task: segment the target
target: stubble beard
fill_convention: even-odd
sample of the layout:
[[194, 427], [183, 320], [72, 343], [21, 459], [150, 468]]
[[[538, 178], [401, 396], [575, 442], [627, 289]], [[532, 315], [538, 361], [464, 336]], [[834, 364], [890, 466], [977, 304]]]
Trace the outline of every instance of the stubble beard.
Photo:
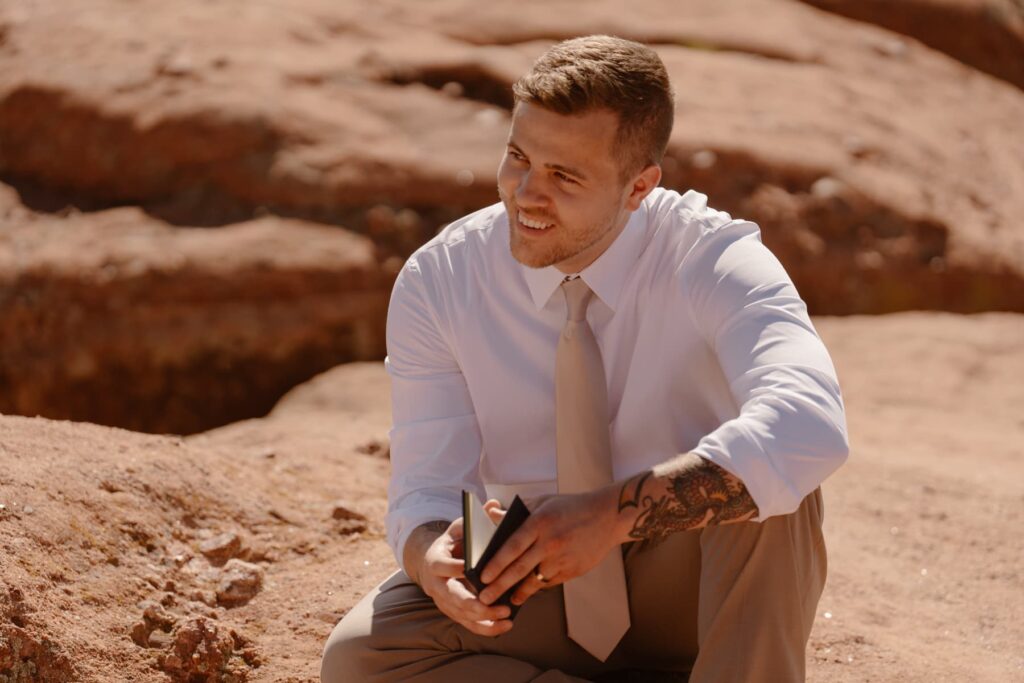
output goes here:
[[[554, 265], [578, 255], [591, 247], [602, 239], [614, 226], [614, 216], [601, 225], [591, 224], [574, 239], [570, 243], [563, 240], [550, 240], [550, 244], [538, 245], [530, 245], [517, 231], [513, 223], [515, 219], [515, 208], [503, 199], [509, 223], [509, 246], [512, 256], [520, 263], [531, 268], [542, 268]], [[563, 224], [557, 223], [554, 229], [564, 231], [569, 230]]]

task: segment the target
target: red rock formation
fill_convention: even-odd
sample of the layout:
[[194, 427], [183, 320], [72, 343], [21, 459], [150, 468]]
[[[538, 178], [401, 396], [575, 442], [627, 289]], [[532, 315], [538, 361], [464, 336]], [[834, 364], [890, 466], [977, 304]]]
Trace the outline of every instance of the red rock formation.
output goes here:
[[[623, 16], [615, 2], [590, 3], [586, 10], [533, 12], [514, 3], [437, 2], [411, 10], [395, 0], [355, 12], [344, 6], [323, 7], [308, 0], [289, 9], [250, 9], [240, 15], [227, 5], [189, 5], [190, 22], [156, 2], [117, 10], [90, 1], [55, 14], [8, 11], [5, 51], [0, 52], [0, 171], [55, 191], [74, 191], [102, 202], [134, 202], [187, 225], [224, 221], [260, 207], [337, 221], [368, 231], [374, 206], [414, 207], [423, 221], [397, 251], [404, 255], [444, 220], [494, 200], [493, 173], [505, 132], [509, 84], [551, 40], [587, 32], [610, 31], [651, 42], [665, 55], [679, 92], [679, 120], [666, 173], [667, 185], [705, 190], [722, 209], [759, 218], [817, 312], [875, 312], [906, 308], [1021, 309], [1023, 245], [1013, 220], [1024, 208], [1012, 188], [1024, 181], [1017, 123], [1024, 115], [1023, 96], [892, 33], [799, 5], [769, 0], [651, 4], [648, 12]], [[822, 179], [835, 179], [848, 188], [846, 205], [822, 201], [810, 191]], [[790, 217], [776, 224], [778, 197], [760, 207], [765, 195], [789, 193]], [[79, 58], [54, 68], [50, 60], [74, 52]], [[841, 276], [822, 279], [822, 258]], [[132, 59], [108, 60], [116, 49], [128, 50]], [[817, 221], [824, 213], [836, 229], [820, 230]], [[227, 34], [215, 28], [227, 22], [237, 29]], [[259, 46], [274, 44], [272, 60]]]
[[802, 0], [820, 8], [855, 19], [875, 24], [912, 37], [969, 65], [1024, 89], [1024, 6], [1017, 0]]
[[[508, 126], [509, 85], [553, 40], [583, 33], [610, 32], [651, 42], [663, 56], [677, 88], [678, 118], [664, 169], [666, 186], [706, 192], [712, 205], [757, 222], [815, 313], [851, 314], [916, 309], [1024, 311], [1024, 193], [1023, 92], [890, 30], [784, 0], [651, 1], [643, 12], [623, 13], [619, 1], [533, 5], [442, 0], [417, 4], [391, 0], [361, 6], [305, 0], [288, 4], [115, 2], [74, 0], [57, 12], [25, 3], [0, 7], [0, 174], [12, 187], [0, 187], [0, 376], [12, 390], [0, 392], [0, 410], [85, 419], [149, 430], [185, 432], [264, 412], [287, 388], [338, 361], [379, 356], [388, 280], [401, 260], [453, 217], [495, 200], [494, 174]], [[273, 259], [240, 245], [253, 259], [227, 273], [214, 267], [245, 230], [232, 225], [269, 212], [345, 227], [368, 236], [384, 272], [343, 290], [326, 262], [274, 272], [289, 244], [273, 241]], [[117, 266], [125, 243], [174, 252], [184, 237], [140, 214], [101, 211], [120, 204], [138, 205], [147, 216], [177, 225], [217, 227], [187, 272], [170, 263], [151, 269], [145, 257]], [[95, 232], [92, 265], [34, 266], [32, 259], [59, 261], [60, 242], [74, 253]]]
[[74, 419], [158, 432], [189, 433], [250, 416], [265, 414], [288, 388], [340, 362], [382, 357], [384, 314], [394, 273], [379, 266], [371, 240], [337, 228], [269, 217], [214, 230], [173, 228], [153, 220], [136, 209], [120, 209], [85, 215], [46, 217], [5, 228], [0, 243], [0, 386], [0, 412]]

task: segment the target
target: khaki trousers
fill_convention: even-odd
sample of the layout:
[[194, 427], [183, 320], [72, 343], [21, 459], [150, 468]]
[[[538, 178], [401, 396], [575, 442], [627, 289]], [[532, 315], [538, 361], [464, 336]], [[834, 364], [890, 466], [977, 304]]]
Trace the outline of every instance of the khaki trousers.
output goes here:
[[826, 552], [821, 529], [823, 510], [820, 488], [806, 497], [796, 512], [757, 523], [745, 522], [674, 534], [657, 545], [643, 549], [635, 542], [622, 545], [630, 600], [631, 626], [606, 663], [599, 662], [567, 637], [561, 587], [539, 591], [522, 607], [510, 632], [494, 638], [475, 635], [442, 614], [427, 595], [401, 571], [392, 575], [357, 604], [337, 625], [327, 641], [322, 662], [322, 683], [393, 682], [566, 683], [572, 681], [687, 681], [691, 683], [788, 682], [805, 680], [805, 650], [826, 575]]

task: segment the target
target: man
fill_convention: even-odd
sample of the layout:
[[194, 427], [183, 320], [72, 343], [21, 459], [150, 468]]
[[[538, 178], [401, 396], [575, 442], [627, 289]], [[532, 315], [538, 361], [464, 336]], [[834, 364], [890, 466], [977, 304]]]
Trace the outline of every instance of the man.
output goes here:
[[[510, 135], [498, 175], [499, 203], [451, 224], [411, 256], [396, 281], [389, 310], [386, 365], [393, 387], [392, 478], [389, 490], [388, 538], [403, 569], [381, 584], [341, 621], [326, 644], [322, 681], [475, 681], [688, 680], [692, 683], [804, 680], [806, 645], [826, 572], [820, 485], [848, 456], [844, 414], [834, 369], [789, 278], [761, 243], [757, 226], [709, 208], [699, 192], [675, 193], [657, 187], [674, 112], [668, 76], [655, 52], [639, 44], [601, 35], [556, 44], [517, 85]], [[492, 561], [482, 579], [489, 585], [476, 597], [463, 578], [460, 490], [474, 490], [497, 521], [516, 493], [525, 499], [532, 514]], [[496, 599], [514, 585], [513, 603], [523, 606], [513, 622]]]

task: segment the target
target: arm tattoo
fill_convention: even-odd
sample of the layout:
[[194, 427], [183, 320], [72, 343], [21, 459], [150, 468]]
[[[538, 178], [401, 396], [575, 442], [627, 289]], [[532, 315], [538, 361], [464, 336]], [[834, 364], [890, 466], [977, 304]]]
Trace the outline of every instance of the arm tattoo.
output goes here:
[[645, 546], [656, 544], [672, 533], [734, 521], [742, 521], [755, 517], [759, 510], [742, 481], [715, 464], [699, 456], [688, 454], [681, 465], [663, 476], [668, 492], [641, 494], [642, 487], [654, 472], [648, 471], [627, 481], [620, 492], [619, 512], [631, 506], [639, 509], [639, 514], [630, 533], [631, 538], [642, 539]]
[[628, 507], [639, 507], [641, 500], [641, 492], [643, 485], [649, 477], [653, 475], [653, 471], [648, 471], [627, 481], [621, 490], [619, 498], [618, 511], [621, 512]]

